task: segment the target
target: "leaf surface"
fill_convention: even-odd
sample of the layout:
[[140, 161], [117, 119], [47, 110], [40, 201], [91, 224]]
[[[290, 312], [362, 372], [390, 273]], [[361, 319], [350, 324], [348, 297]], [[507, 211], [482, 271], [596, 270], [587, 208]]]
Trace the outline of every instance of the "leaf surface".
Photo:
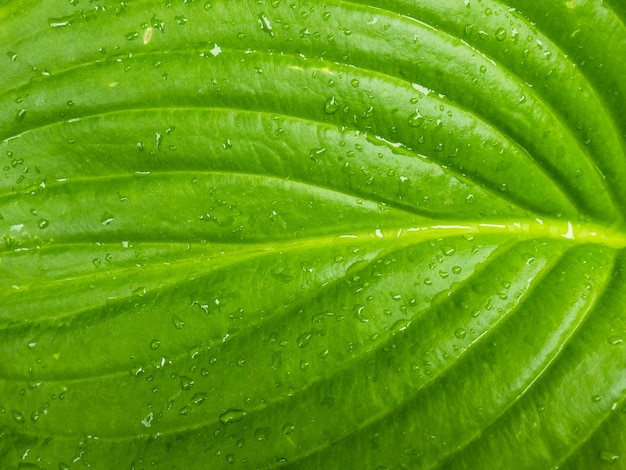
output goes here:
[[626, 185], [626, 13], [620, 1], [377, 1], [173, 1], [0, 1], [0, 237], [0, 462], [3, 468], [373, 468], [619, 468], [626, 458]]

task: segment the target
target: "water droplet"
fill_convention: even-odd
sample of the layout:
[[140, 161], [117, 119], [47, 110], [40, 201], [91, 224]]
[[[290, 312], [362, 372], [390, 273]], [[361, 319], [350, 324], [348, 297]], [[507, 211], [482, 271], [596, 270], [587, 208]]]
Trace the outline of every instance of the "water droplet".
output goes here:
[[225, 457], [226, 461], [231, 464], [234, 464], [235, 462], [235, 458], [234, 454], [227, 454]]
[[323, 20], [326, 21], [330, 19], [331, 15], [332, 14], [328, 11], [324, 11], [322, 15]]
[[455, 248], [455, 247], [447, 245], [448, 246], [443, 246], [442, 245], [441, 250], [445, 256], [450, 256], [454, 255], [456, 251]]
[[150, 349], [155, 350], [156, 350], [160, 347], [161, 343], [161, 341], [157, 339], [153, 339], [150, 344]]
[[459, 339], [464, 339], [466, 336], [467, 331], [463, 328], [457, 328], [459, 329], [455, 330], [455, 337], [457, 337]]
[[108, 212], [104, 212], [100, 220], [101, 224], [104, 226], [109, 225], [114, 220], [114, 216], [110, 213]]
[[255, 430], [255, 438], [259, 441], [264, 441], [268, 439], [271, 431], [269, 427], [260, 427]]
[[23, 424], [25, 422], [25, 418], [23, 413], [20, 411], [14, 409], [13, 411], [12, 409], [12, 415], [14, 419], [17, 423]]
[[336, 100], [334, 96], [332, 97], [327, 99], [324, 103], [324, 112], [329, 115], [336, 113], [339, 109], [340, 105], [339, 104]]
[[153, 412], [151, 412], [141, 420], [141, 423], [147, 428], [151, 427], [152, 422], [154, 418], [154, 416]]
[[257, 17], [261, 30], [269, 34], [273, 37], [274, 35], [273, 29], [270, 21], [268, 17], [262, 14]]
[[196, 393], [192, 398], [190, 403], [196, 406], [200, 405], [206, 401], [208, 397], [206, 393]]
[[419, 128], [423, 123], [424, 119], [423, 117], [418, 110], [414, 110], [416, 111], [408, 118], [408, 122], [409, 126], [415, 128]]
[[506, 39], [507, 35], [507, 33], [505, 29], [501, 27], [496, 30], [495, 37], [498, 41], [503, 41]]
[[44, 229], [49, 226], [49, 221], [45, 219], [40, 219], [38, 222], [38, 226], [40, 229]]
[[192, 410], [190, 406], [189, 405], [185, 405], [180, 409], [178, 414], [182, 416], [185, 416], [189, 414]]
[[351, 81], [351, 85], [355, 88], [359, 87], [360, 82], [359, 81], [358, 79], [352, 79]]
[[247, 413], [245, 410], [237, 409], [230, 409], [225, 412], [219, 416], [219, 421], [223, 424], [228, 425], [240, 421], [245, 417]]
[[313, 336], [312, 332], [308, 332], [301, 334], [297, 339], [297, 345], [299, 348], [303, 348], [307, 346], [310, 342]]
[[186, 390], [191, 390], [193, 387], [194, 383], [193, 379], [190, 378], [186, 376], [182, 376], [181, 375], [180, 380], [181, 389]]
[[601, 450], [599, 453], [599, 458], [603, 461], [611, 464], [619, 460], [620, 456], [619, 454], [610, 450]]
[[487, 69], [488, 68], [484, 65], [481, 65], [479, 69], [482, 74], [486, 73]]
[[286, 423], [282, 428], [282, 432], [285, 434], [292, 434], [295, 430], [295, 425], [294, 425], [291, 423]]
[[26, 110], [22, 108], [22, 109], [19, 110], [16, 115], [15, 121], [19, 123], [20, 122], [24, 119], [26, 114]]
[[623, 338], [622, 338], [619, 336], [612, 336], [607, 339], [608, 343], [612, 345], [619, 345], [623, 344]]
[[181, 329], [183, 328], [185, 324], [183, 320], [177, 316], [173, 314], [172, 319], [172, 320], [176, 329]]

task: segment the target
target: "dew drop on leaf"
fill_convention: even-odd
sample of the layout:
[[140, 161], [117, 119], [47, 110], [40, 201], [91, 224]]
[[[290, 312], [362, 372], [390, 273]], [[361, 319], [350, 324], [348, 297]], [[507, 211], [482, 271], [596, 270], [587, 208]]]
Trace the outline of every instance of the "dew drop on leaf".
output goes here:
[[423, 117], [418, 110], [414, 110], [416, 111], [408, 118], [408, 125], [411, 127], [415, 128], [419, 128], [423, 123], [424, 119]]
[[193, 387], [194, 383], [193, 379], [190, 378], [186, 376], [182, 376], [181, 375], [180, 380], [181, 389], [186, 390], [191, 390]]
[[193, 396], [190, 403], [197, 406], [200, 405], [206, 401], [208, 397], [206, 393], [198, 393]]
[[619, 454], [613, 451], [604, 449], [599, 452], [599, 458], [604, 462], [606, 462], [612, 464], [619, 460], [620, 456]]
[[255, 438], [259, 441], [264, 441], [268, 439], [270, 434], [270, 428], [268, 427], [260, 427], [255, 430]]
[[274, 36], [273, 28], [271, 23], [268, 17], [262, 14], [257, 17], [261, 30], [265, 32], [266, 33], [270, 34], [270, 36]]
[[185, 324], [183, 320], [177, 316], [175, 315], [172, 316], [172, 321], [176, 329], [181, 329], [183, 328]]
[[230, 409], [225, 412], [219, 416], [219, 421], [223, 424], [228, 425], [242, 420], [247, 414], [245, 410], [237, 409]]
[[25, 422], [25, 418], [23, 413], [21, 411], [17, 410], [13, 409], [15, 410], [12, 410], [12, 415], [14, 419], [16, 422], [21, 424]]
[[506, 39], [507, 33], [505, 29], [501, 27], [502, 28], [498, 28], [495, 34], [495, 38], [499, 41], [502, 41]]
[[161, 344], [161, 341], [157, 339], [153, 339], [150, 344], [150, 349], [155, 350], [159, 348]]
[[297, 339], [297, 345], [299, 348], [303, 348], [307, 346], [310, 342], [313, 336], [312, 332], [308, 332], [301, 334]]
[[327, 99], [324, 103], [324, 112], [329, 115], [334, 114], [339, 110], [339, 104], [336, 100], [334, 96], [332, 97]]
[[463, 328], [457, 328], [459, 329], [455, 330], [455, 337], [457, 337], [459, 339], [464, 339], [466, 336], [466, 330]]
[[109, 225], [114, 219], [113, 215], [111, 213], [107, 212], [105, 212], [101, 217], [100, 221], [103, 226]]

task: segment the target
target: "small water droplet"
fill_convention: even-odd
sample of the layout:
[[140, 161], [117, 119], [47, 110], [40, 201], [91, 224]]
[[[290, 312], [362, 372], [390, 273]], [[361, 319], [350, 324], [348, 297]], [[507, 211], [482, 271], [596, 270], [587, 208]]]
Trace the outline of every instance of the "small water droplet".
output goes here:
[[180, 379], [180, 383], [181, 389], [186, 390], [190, 390], [193, 388], [194, 382], [190, 377], [185, 376], [181, 376]]
[[109, 225], [114, 220], [114, 216], [110, 213], [108, 212], [104, 212], [100, 220], [101, 224], [104, 226]]
[[622, 338], [619, 336], [610, 336], [607, 341], [608, 341], [609, 344], [614, 345], [619, 345], [623, 344], [623, 338]]
[[20, 411], [14, 409], [13, 411], [12, 409], [12, 415], [14, 419], [17, 423], [23, 424], [25, 422], [25, 418], [23, 413]]
[[308, 332], [301, 334], [297, 339], [297, 345], [299, 348], [303, 348], [307, 346], [310, 342], [313, 336], [312, 332]]
[[141, 423], [147, 428], [151, 427], [152, 422], [154, 418], [154, 416], [153, 412], [151, 412], [141, 420]]
[[606, 450], [601, 450], [599, 453], [599, 458], [603, 461], [611, 464], [616, 462], [620, 458], [619, 454], [613, 451], [604, 449]]
[[182, 416], [185, 416], [189, 414], [192, 410], [190, 406], [189, 405], [185, 405], [180, 409], [178, 414]]
[[15, 121], [19, 123], [20, 122], [24, 119], [26, 114], [26, 110], [23, 108], [19, 110], [16, 115]]
[[273, 37], [274, 35], [272, 25], [268, 17], [262, 14], [257, 17], [261, 30]]
[[456, 251], [455, 247], [447, 245], [441, 247], [441, 250], [445, 256], [450, 256], [454, 255]]
[[237, 409], [230, 409], [225, 412], [219, 416], [219, 421], [223, 424], [228, 425], [240, 421], [245, 417], [247, 413], [245, 410]]
[[503, 41], [506, 39], [507, 35], [507, 33], [505, 29], [501, 27], [496, 30], [495, 37], [498, 41]]
[[49, 221], [45, 219], [40, 219], [38, 222], [38, 226], [40, 229], [44, 229], [49, 226]]
[[423, 117], [418, 110], [414, 110], [416, 111], [408, 118], [408, 122], [409, 126], [415, 128], [419, 128], [423, 123], [424, 119]]
[[183, 328], [185, 324], [183, 320], [177, 316], [173, 314], [172, 319], [172, 320], [176, 329], [181, 329]]
[[206, 401], [208, 397], [206, 393], [196, 393], [192, 398], [190, 403], [196, 406], [200, 405]]
[[291, 423], [286, 423], [282, 428], [282, 432], [285, 434], [292, 434], [295, 430], [295, 425]]
[[327, 99], [324, 103], [324, 112], [329, 115], [336, 113], [339, 110], [340, 106], [335, 97], [334, 96], [332, 97]]
[[269, 427], [260, 427], [255, 430], [255, 438], [259, 441], [264, 441], [268, 439], [271, 431]]
[[160, 347], [161, 343], [161, 341], [157, 339], [153, 339], [150, 344], [150, 349], [155, 350], [156, 350]]
[[459, 339], [464, 339], [466, 336], [467, 331], [463, 328], [457, 328], [459, 329], [455, 330], [455, 337], [457, 337]]

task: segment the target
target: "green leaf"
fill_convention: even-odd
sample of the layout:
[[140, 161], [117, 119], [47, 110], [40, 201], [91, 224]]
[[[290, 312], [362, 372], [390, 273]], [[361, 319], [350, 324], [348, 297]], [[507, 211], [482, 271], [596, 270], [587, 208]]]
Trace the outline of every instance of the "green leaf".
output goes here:
[[621, 0], [522, 1], [518, 0], [323, 1], [147, 0], [0, 0], [0, 414], [1, 468], [309, 468], [532, 469], [623, 468], [626, 457], [626, 229], [626, 11]]

